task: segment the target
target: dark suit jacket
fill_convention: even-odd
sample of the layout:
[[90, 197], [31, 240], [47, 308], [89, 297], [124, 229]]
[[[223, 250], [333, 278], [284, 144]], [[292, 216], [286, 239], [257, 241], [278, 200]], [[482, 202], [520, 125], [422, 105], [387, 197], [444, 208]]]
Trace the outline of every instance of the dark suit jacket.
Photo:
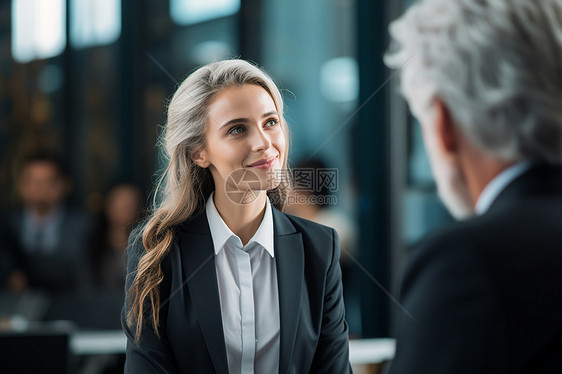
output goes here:
[[428, 238], [413, 250], [402, 284], [401, 303], [415, 320], [398, 310], [396, 325], [397, 351], [389, 372], [393, 374], [412, 373], [496, 373], [562, 373], [562, 169], [540, 166], [532, 169], [512, 182], [498, 197], [485, 214], [455, 225]]
[[[326, 373], [342, 374], [351, 372], [348, 356], [348, 331], [344, 316], [344, 309], [339, 261], [339, 242], [336, 232], [332, 229], [309, 221], [288, 215], [273, 208], [275, 257], [278, 280], [280, 316], [280, 353], [279, 374]], [[140, 346], [134, 343], [134, 330], [128, 328], [124, 321], [127, 305], [123, 309], [122, 322], [128, 338], [125, 373], [228, 373], [227, 358], [221, 316], [220, 303], [212, 239], [205, 212], [177, 227], [175, 238], [169, 253], [162, 262], [164, 279], [160, 286], [160, 325], [161, 339], [157, 338], [151, 326], [144, 326]], [[128, 275], [136, 270], [139, 257], [144, 251], [140, 238], [137, 244], [131, 244], [128, 249]], [[133, 279], [132, 275], [127, 278], [127, 292]]]
[[18, 247], [16, 239], [12, 234], [9, 228], [9, 223], [4, 214], [0, 214], [0, 292], [8, 291], [8, 286], [7, 281], [14, 270], [16, 270], [16, 265], [14, 249]]
[[12, 240], [9, 250], [15, 259], [16, 267], [23, 271], [28, 277], [28, 286], [33, 289], [39, 289], [51, 293], [63, 293], [82, 292], [90, 289], [91, 279], [89, 268], [87, 261], [92, 232], [91, 222], [87, 216], [79, 212], [64, 208], [62, 220], [57, 237], [56, 249], [51, 253], [26, 252], [21, 242], [21, 229], [23, 222], [23, 214], [19, 211], [7, 215], [7, 234]]

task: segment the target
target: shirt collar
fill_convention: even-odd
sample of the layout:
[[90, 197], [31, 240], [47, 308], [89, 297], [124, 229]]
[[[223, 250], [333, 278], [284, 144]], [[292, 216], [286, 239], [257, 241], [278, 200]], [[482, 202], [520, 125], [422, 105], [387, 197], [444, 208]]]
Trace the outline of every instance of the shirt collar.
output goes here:
[[42, 228], [46, 228], [54, 225], [62, 220], [64, 212], [63, 206], [55, 206], [46, 216], [40, 217], [33, 209], [25, 208], [23, 216], [25, 223], [33, 227]]
[[[226, 243], [229, 240], [233, 237], [237, 239], [237, 242], [241, 243], [239, 237], [233, 233], [224, 221], [217, 210], [213, 200], [214, 192], [212, 192], [206, 203], [206, 212], [214, 247], [215, 255], [219, 253]], [[260, 225], [256, 232], [244, 248], [245, 250], [252, 242], [256, 242], [259, 244], [269, 253], [271, 257], [274, 257], [274, 249], [273, 220], [271, 204], [268, 197], [266, 200], [266, 208], [264, 216]]]
[[500, 173], [488, 183], [480, 195], [475, 206], [475, 215], [481, 215], [485, 213], [500, 194], [511, 182], [531, 168], [532, 163], [528, 161], [518, 163], [507, 168]]

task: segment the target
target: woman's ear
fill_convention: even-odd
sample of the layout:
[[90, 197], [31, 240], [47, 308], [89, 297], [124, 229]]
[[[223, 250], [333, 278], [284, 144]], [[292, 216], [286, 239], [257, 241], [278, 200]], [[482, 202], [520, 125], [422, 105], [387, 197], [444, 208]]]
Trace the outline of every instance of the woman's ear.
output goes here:
[[191, 158], [195, 164], [203, 168], [207, 168], [210, 164], [210, 162], [208, 159], [207, 154], [205, 150], [198, 149], [191, 152], [190, 155]]

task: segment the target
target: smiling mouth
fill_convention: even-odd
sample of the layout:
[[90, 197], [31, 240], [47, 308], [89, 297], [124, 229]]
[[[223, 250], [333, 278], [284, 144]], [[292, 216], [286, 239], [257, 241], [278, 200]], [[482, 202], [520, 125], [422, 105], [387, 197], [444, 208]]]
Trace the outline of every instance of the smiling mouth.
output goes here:
[[257, 164], [250, 165], [247, 167], [262, 169], [269, 169], [275, 162], [277, 160], [278, 156], [276, 156], [269, 161], [268, 161]]

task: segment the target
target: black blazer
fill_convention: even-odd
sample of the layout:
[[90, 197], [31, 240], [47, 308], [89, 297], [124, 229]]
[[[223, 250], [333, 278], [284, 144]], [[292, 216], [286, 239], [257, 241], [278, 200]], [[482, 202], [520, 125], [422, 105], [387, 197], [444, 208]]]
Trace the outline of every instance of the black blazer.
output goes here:
[[[275, 259], [277, 268], [280, 315], [280, 351], [279, 374], [328, 373], [341, 374], [351, 372], [348, 348], [348, 331], [344, 316], [338, 237], [333, 229], [299, 218], [288, 215], [273, 208]], [[172, 247], [162, 263], [164, 279], [160, 286], [160, 325], [161, 339], [157, 338], [150, 325], [144, 327], [140, 345], [134, 344], [134, 330], [127, 327], [124, 321], [127, 305], [123, 307], [122, 320], [123, 328], [128, 338], [125, 373], [228, 373], [228, 368], [212, 239], [205, 211], [177, 228]], [[136, 270], [139, 257], [144, 251], [140, 239], [138, 244], [128, 247], [128, 275]], [[127, 292], [133, 278], [132, 274], [126, 281]]]
[[39, 289], [51, 293], [67, 293], [86, 292], [91, 290], [91, 276], [88, 265], [89, 245], [92, 240], [92, 224], [88, 216], [79, 212], [64, 207], [62, 220], [57, 235], [57, 242], [55, 252], [46, 254], [34, 252], [28, 253], [24, 248], [21, 242], [21, 229], [23, 221], [23, 212], [15, 212], [7, 214], [7, 234], [9, 238], [10, 246], [9, 250], [15, 260], [15, 267], [21, 270], [28, 276], [28, 286], [32, 289]]
[[532, 169], [512, 182], [498, 197], [485, 214], [452, 226], [431, 236], [413, 249], [402, 284], [401, 303], [413, 318], [398, 310], [395, 333], [397, 340], [397, 351], [389, 372], [393, 374], [412, 373], [498, 373], [562, 373], [562, 169], [540, 166]]

